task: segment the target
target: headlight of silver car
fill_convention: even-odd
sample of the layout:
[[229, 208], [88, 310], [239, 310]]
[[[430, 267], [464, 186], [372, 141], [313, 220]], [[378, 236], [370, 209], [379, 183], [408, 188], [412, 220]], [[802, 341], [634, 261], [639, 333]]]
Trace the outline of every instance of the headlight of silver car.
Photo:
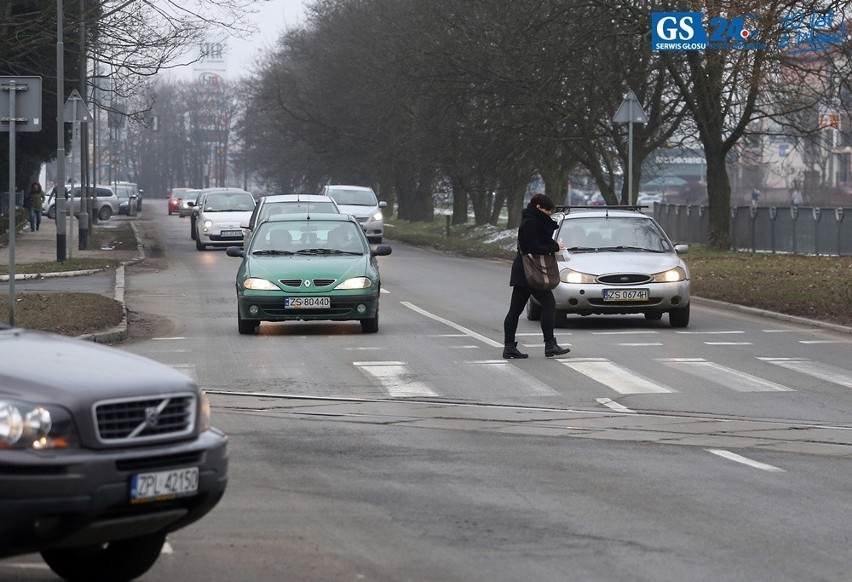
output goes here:
[[65, 409], [55, 406], [45, 406], [22, 401], [7, 399], [0, 399], [0, 449], [31, 449], [35, 450], [65, 448], [75, 445], [79, 441], [70, 413]]
[[341, 283], [335, 287], [335, 290], [344, 290], [365, 289], [370, 287], [372, 283], [368, 277], [355, 277], [346, 280]]
[[212, 220], [208, 219], [204, 221], [203, 225], [205, 229], [210, 229], [213, 225], [213, 224]]
[[563, 269], [560, 273], [560, 280], [563, 282], [573, 284], [592, 284], [596, 282], [596, 278], [595, 276], [569, 269]]
[[281, 290], [275, 284], [265, 279], [259, 278], [248, 278], [243, 281], [243, 287], [247, 289], [258, 290]]
[[383, 219], [383, 215], [381, 211], [377, 211], [372, 215], [371, 220], [374, 221], [379, 221]]
[[652, 279], [653, 282], [661, 283], [678, 282], [686, 280], [686, 271], [681, 267], [677, 267], [661, 273], [655, 274]]

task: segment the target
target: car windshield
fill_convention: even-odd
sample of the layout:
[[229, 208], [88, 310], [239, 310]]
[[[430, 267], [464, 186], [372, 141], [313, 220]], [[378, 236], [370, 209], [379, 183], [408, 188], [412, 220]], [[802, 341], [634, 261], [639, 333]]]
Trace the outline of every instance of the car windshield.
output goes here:
[[264, 204], [261, 209], [257, 220], [262, 221], [274, 215], [290, 213], [330, 213], [337, 214], [338, 210], [332, 202], [278, 202]]
[[352, 189], [335, 189], [329, 191], [329, 196], [333, 198], [339, 205], [376, 206], [377, 203], [375, 195], [372, 190]]
[[259, 228], [257, 233], [252, 239], [250, 253], [256, 255], [290, 255], [294, 254], [327, 255], [364, 255], [367, 251], [363, 233], [357, 225], [351, 222], [310, 220], [302, 222], [264, 222]]
[[206, 212], [218, 212], [251, 211], [255, 204], [252, 195], [247, 193], [209, 193], [204, 202], [203, 210]]
[[568, 250], [579, 251], [610, 250], [614, 251], [627, 250], [635, 250], [651, 252], [667, 252], [671, 250], [670, 245], [657, 225], [649, 219], [622, 217], [583, 217], [563, 220], [557, 234], [557, 239], [562, 240]]

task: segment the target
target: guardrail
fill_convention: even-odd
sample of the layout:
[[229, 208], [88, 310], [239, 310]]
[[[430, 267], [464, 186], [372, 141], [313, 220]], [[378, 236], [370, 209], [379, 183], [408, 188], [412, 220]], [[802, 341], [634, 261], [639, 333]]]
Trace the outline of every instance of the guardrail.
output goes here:
[[[820, 255], [852, 256], [852, 218], [844, 220], [847, 216], [852, 217], [852, 208], [786, 207], [766, 207], [740, 206], [730, 208], [731, 234], [731, 248], [742, 250]], [[709, 225], [709, 215], [707, 206], [660, 205], [655, 203], [653, 215], [673, 241], [680, 243], [707, 244]]]

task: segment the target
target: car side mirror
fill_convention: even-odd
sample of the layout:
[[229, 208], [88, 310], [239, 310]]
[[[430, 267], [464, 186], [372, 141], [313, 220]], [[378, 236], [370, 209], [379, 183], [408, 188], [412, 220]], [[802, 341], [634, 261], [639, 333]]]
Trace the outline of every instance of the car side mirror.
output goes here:
[[674, 248], [677, 254], [685, 254], [689, 251], [689, 246], [686, 244], [676, 244]]
[[382, 208], [388, 207], [387, 206], [387, 202], [383, 201], [380, 201], [379, 203], [379, 207]]
[[245, 257], [245, 252], [243, 248], [235, 246], [231, 246], [226, 248], [226, 254], [231, 257]]
[[371, 248], [371, 254], [374, 256], [383, 256], [390, 255], [392, 251], [391, 247], [387, 245], [376, 245]]
[[195, 207], [195, 202], [193, 201], [187, 201], [187, 207]]

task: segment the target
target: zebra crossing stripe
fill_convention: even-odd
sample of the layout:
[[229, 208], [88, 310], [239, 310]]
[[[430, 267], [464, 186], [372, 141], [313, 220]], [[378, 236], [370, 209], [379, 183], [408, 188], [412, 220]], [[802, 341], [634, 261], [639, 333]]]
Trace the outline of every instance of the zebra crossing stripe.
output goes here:
[[675, 390], [654, 382], [607, 360], [596, 358], [583, 359], [559, 360], [562, 364], [604, 385], [621, 394], [637, 394], [670, 393], [675, 392]]
[[378, 381], [387, 391], [390, 397], [433, 397], [439, 395], [427, 385], [410, 379], [410, 374], [404, 362], [392, 361], [378, 361], [376, 362], [353, 362], [353, 364]]
[[829, 382], [850, 388], [852, 388], [852, 378], [847, 371], [830, 365], [816, 362], [810, 360], [793, 358], [775, 358], [761, 357], [760, 360], [794, 371]]
[[689, 373], [714, 382], [739, 392], [765, 392], [772, 391], [785, 392], [794, 390], [785, 386], [736, 370], [699, 358], [674, 358], [670, 359], [658, 359], [666, 364], [683, 370]]

